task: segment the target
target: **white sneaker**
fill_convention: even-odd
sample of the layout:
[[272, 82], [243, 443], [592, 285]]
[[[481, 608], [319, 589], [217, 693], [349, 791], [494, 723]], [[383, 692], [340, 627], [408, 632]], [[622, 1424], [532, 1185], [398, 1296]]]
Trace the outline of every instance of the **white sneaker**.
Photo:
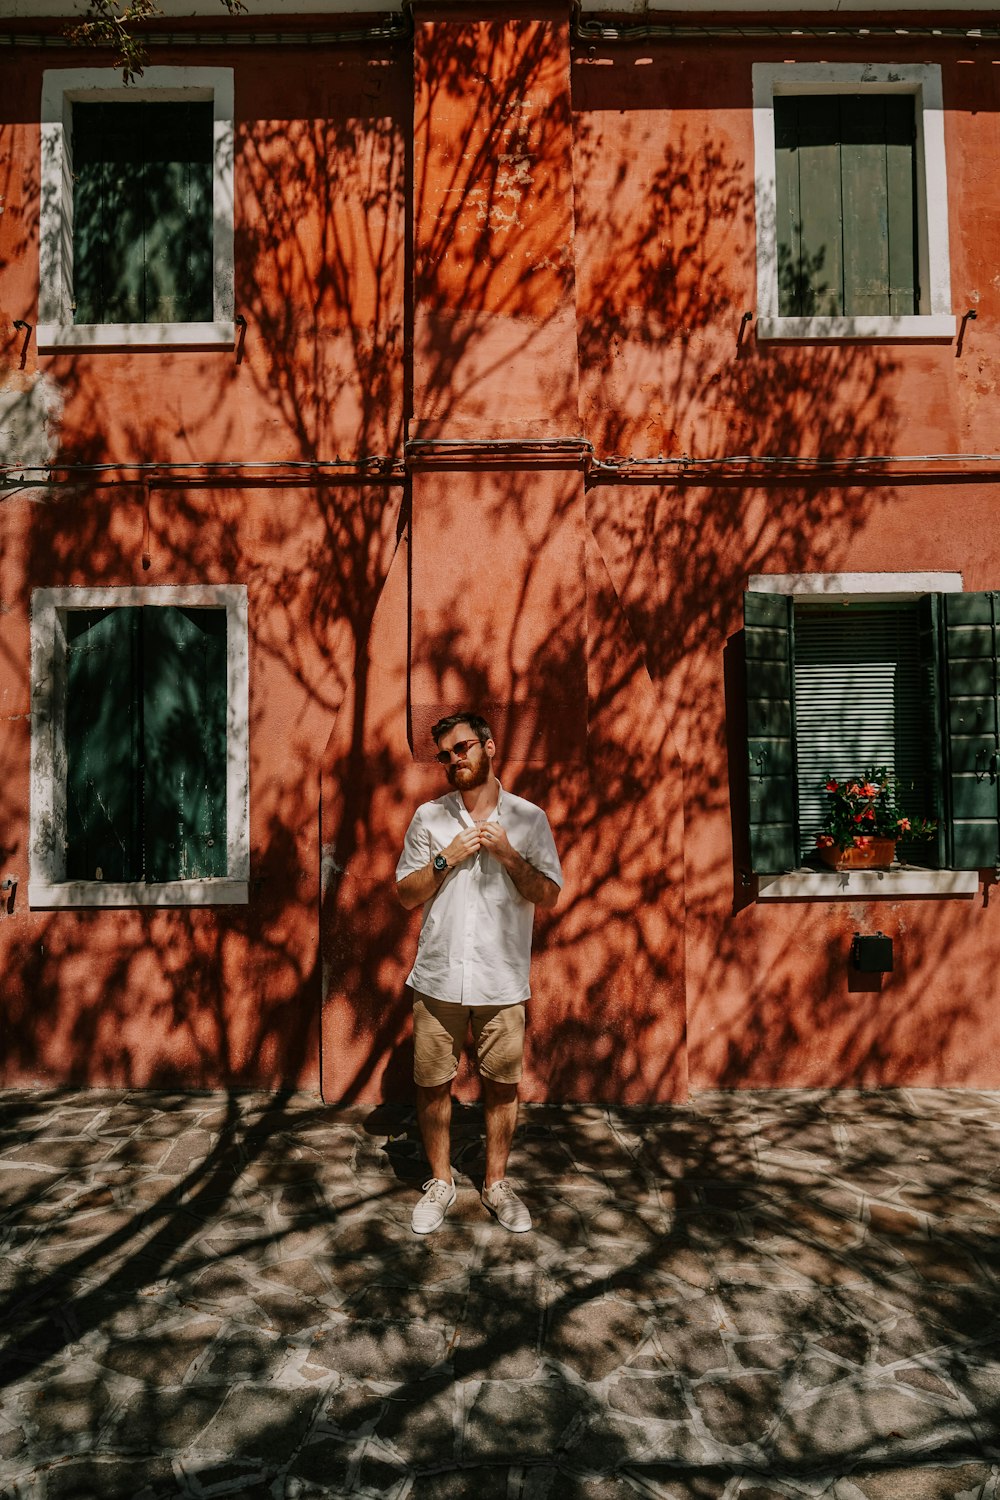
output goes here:
[[529, 1210], [513, 1189], [507, 1179], [502, 1179], [488, 1189], [484, 1188], [482, 1195], [482, 1202], [496, 1217], [501, 1225], [513, 1233], [521, 1233], [529, 1231], [533, 1226]]
[[456, 1200], [457, 1190], [453, 1181], [449, 1183], [440, 1179], [432, 1178], [423, 1184], [423, 1195], [412, 1210], [411, 1224], [412, 1230], [418, 1234], [426, 1234], [437, 1230], [443, 1223], [447, 1210]]

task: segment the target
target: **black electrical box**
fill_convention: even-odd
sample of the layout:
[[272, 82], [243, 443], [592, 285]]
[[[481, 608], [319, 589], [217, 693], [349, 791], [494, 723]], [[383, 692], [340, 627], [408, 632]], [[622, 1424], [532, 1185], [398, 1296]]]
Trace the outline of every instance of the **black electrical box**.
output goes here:
[[852, 962], [858, 971], [864, 973], [891, 973], [893, 969], [893, 939], [880, 932], [873, 936], [863, 936], [856, 933], [853, 939], [851, 953]]

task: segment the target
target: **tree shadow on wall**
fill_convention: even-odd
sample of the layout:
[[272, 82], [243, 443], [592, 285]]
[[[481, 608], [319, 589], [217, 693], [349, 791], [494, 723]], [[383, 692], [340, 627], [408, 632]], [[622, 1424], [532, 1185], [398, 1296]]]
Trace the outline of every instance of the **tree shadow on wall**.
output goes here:
[[[298, 90], [291, 118], [283, 79], [246, 70], [240, 95], [256, 107], [237, 123], [237, 306], [249, 326], [236, 351], [129, 351], [99, 358], [83, 352], [47, 359], [45, 377], [62, 403], [57, 456], [64, 463], [228, 463], [252, 476], [159, 475], [147, 486], [81, 478], [72, 487], [18, 492], [3, 501], [8, 534], [22, 541], [23, 589], [13, 630], [2, 641], [12, 678], [25, 682], [29, 586], [239, 582], [248, 587], [251, 634], [251, 882], [249, 907], [129, 913], [27, 912], [27, 783], [6, 781], [0, 796], [21, 880], [17, 907], [0, 932], [6, 948], [8, 1059], [20, 1078], [44, 1076], [119, 1083], [280, 1084], [317, 1078], [320, 978], [317, 946], [319, 761], [349, 684], [364, 681], [370, 623], [397, 540], [405, 488], [391, 467], [401, 447], [404, 367], [404, 169], [408, 98], [406, 60], [353, 47], [331, 51], [322, 80]], [[341, 456], [346, 466], [317, 481], [309, 462]], [[27, 723], [17, 740], [18, 762], [28, 766]]]
[[[750, 572], [836, 571], [844, 566], [887, 491], [875, 482], [721, 480], [716, 483], [625, 478], [596, 471], [587, 478], [587, 525], [590, 537], [586, 631], [592, 706], [585, 777], [570, 763], [510, 766], [511, 786], [545, 804], [572, 874], [559, 908], [539, 920], [539, 954], [555, 975], [534, 1015], [532, 1039], [553, 1098], [654, 1098], [682, 1062], [684, 1038], [660, 1029], [684, 961], [671, 900], [684, 880], [691, 939], [708, 950], [706, 993], [740, 968], [748, 933], [714, 921], [718, 902], [728, 909], [734, 876], [723, 662]], [[819, 456], [831, 463], [892, 448], [898, 359], [892, 348], [741, 346], [737, 336], [754, 275], [753, 174], [717, 121], [666, 127], [659, 112], [627, 109], [627, 50], [574, 91], [576, 283], [584, 428], [602, 456]], [[551, 610], [545, 631], [527, 652], [524, 608], [511, 609], [508, 628], [479, 641], [467, 624], [465, 583], [437, 606], [442, 625], [421, 643], [442, 702], [539, 702], [559, 703], [582, 636], [577, 600]], [[793, 932], [775, 952], [766, 1022], [752, 1020], [761, 1001], [746, 992], [747, 1051], [774, 1056], [766, 1027], [777, 1022], [783, 1056], [792, 1054], [832, 1022], [852, 1035], [856, 1002], [842, 989], [840, 948], [801, 950]], [[970, 1023], [971, 1006], [957, 997], [920, 1038], [902, 1036], [895, 1022], [867, 1024], [824, 1065], [824, 1082], [879, 1081], [920, 1071], [945, 1037]], [[405, 1032], [405, 1003], [385, 984], [382, 951], [366, 942], [367, 914], [338, 953], [358, 1003], [348, 1020], [355, 1043], [366, 1035], [372, 1008], [381, 1018], [376, 1042], [345, 1094], [366, 1090]], [[519, 476], [462, 474], [463, 499], [484, 523], [485, 552], [526, 502]], [[381, 821], [378, 785], [365, 776], [364, 862], [383, 847], [387, 880], [402, 833], [398, 802]], [[535, 553], [510, 578], [512, 596], [529, 601], [542, 563]], [[683, 798], [684, 837], [699, 843], [698, 859], [683, 872], [676, 814]], [[624, 1005], [615, 996], [625, 969], [646, 1001]], [[478, 247], [481, 284], [496, 261], [486, 227]], [[946, 969], [947, 953], [938, 948], [916, 960], [927, 975]], [[551, 522], [553, 531], [570, 516], [574, 501], [571, 483]], [[505, 225], [504, 253], [516, 252], [516, 234]], [[799, 992], [815, 997], [802, 1014], [792, 1003]], [[351, 933], [351, 912], [339, 907], [340, 931]], [[726, 1081], [741, 1081], [735, 1058]]]

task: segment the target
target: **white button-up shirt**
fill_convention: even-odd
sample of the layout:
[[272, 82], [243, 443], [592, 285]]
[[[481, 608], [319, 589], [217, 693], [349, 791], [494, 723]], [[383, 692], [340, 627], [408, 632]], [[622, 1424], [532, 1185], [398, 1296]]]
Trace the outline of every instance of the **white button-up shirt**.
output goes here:
[[[416, 959], [407, 981], [418, 993], [468, 1006], [516, 1004], [530, 998], [529, 972], [534, 906], [520, 895], [505, 868], [483, 848], [450, 870], [434, 896], [425, 903]], [[397, 882], [427, 865], [461, 830], [474, 824], [458, 791], [419, 806], [409, 826], [396, 871]], [[500, 788], [498, 804], [489, 821], [500, 821], [513, 848], [535, 868], [561, 888], [563, 875], [548, 820], [541, 808]]]

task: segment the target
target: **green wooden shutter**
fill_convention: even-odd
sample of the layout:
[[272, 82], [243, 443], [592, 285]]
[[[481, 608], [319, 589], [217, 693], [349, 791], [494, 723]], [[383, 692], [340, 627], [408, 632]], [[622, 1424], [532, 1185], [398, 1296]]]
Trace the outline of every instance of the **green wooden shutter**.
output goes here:
[[920, 305], [916, 179], [916, 134], [914, 97], [907, 95], [886, 95], [883, 100], [885, 112], [885, 132], [888, 256], [888, 312], [892, 315], [909, 315], [919, 313]]
[[143, 174], [142, 145], [138, 113], [141, 105], [73, 104], [74, 242], [74, 320], [79, 323], [119, 323], [144, 321]]
[[79, 324], [163, 321], [209, 321], [213, 314], [213, 222], [212, 199], [213, 110], [211, 101], [196, 102], [79, 104], [73, 105], [74, 239], [74, 318]]
[[227, 642], [224, 610], [146, 607], [143, 612], [143, 705], [145, 760], [144, 804], [147, 881], [162, 881], [225, 876], [227, 865], [226, 781], [227, 777]]
[[944, 647], [947, 700], [947, 756], [950, 811], [950, 863], [954, 868], [969, 869], [1000, 865], [1000, 778], [1000, 704], [998, 692], [998, 647], [1000, 643], [1000, 594], [994, 593], [944, 594]]
[[843, 312], [842, 219], [840, 158], [840, 110], [837, 96], [778, 96], [774, 99], [779, 293], [779, 311], [782, 316], [836, 315]]
[[946, 867], [948, 860], [948, 833], [945, 805], [944, 764], [944, 713], [941, 674], [941, 595], [929, 594], [921, 597], [917, 606], [920, 670], [920, 695], [924, 706], [922, 759], [925, 770], [925, 809], [922, 815], [934, 820], [938, 826], [933, 840], [903, 841], [899, 854], [912, 863], [926, 864], [933, 868]]
[[[899, 777], [902, 811], [912, 817], [932, 816], [931, 768], [927, 761], [932, 713], [923, 692], [919, 614], [916, 602], [874, 603], [860, 599], [847, 605], [802, 604], [796, 609], [794, 685], [799, 817], [803, 855], [813, 852], [826, 804], [824, 789], [827, 773], [842, 781], [872, 765], [885, 765]], [[927, 845], [899, 849], [902, 856], [927, 863]]]
[[914, 103], [911, 95], [866, 93], [849, 96], [777, 96], [774, 101], [779, 312], [784, 316], [846, 315], [855, 316], [916, 313], [919, 309], [915, 200]]
[[140, 810], [141, 765], [139, 681], [139, 609], [72, 610], [66, 615], [67, 661], [65, 738], [67, 759], [67, 879], [134, 881], [142, 877]]
[[210, 321], [213, 315], [212, 201], [213, 105], [202, 102], [143, 105], [145, 314], [146, 321]]
[[747, 696], [749, 804], [749, 839], [752, 870], [757, 873], [779, 873], [798, 866], [798, 847], [792, 691], [792, 628], [791, 599], [786, 596], [748, 592], [744, 594], [744, 632]]

